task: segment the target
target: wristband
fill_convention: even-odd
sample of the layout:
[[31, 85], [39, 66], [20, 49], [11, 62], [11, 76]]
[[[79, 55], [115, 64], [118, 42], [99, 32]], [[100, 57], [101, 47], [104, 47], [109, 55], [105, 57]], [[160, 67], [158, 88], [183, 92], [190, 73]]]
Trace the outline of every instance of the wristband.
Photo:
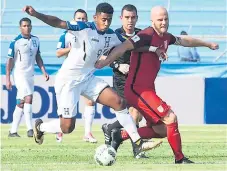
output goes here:
[[156, 51], [158, 48], [159, 47], [151, 46], [149, 48], [150, 53], [151, 52], [156, 52]]

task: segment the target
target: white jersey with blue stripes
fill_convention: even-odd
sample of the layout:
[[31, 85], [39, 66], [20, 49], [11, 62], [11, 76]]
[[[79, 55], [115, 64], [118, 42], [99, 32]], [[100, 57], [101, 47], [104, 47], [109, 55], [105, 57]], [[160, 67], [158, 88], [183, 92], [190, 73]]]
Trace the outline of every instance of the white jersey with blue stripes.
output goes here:
[[67, 57], [63, 63], [61, 68], [59, 71], [58, 75], [75, 80], [82, 80], [93, 73], [95, 70], [94, 66], [96, 62], [102, 55], [104, 53], [109, 50], [113, 47], [121, 44], [124, 39], [120, 35], [116, 33], [111, 29], [109, 29], [105, 32], [101, 32], [96, 29], [95, 23], [91, 22], [78, 22], [72, 25], [70, 22], [67, 22], [68, 28], [68, 32], [65, 34], [70, 34], [74, 35], [74, 39], [71, 39], [70, 43], [72, 48]]
[[12, 41], [11, 41], [8, 52], [8, 57], [10, 58], [14, 58], [14, 74], [18, 74], [22, 76], [33, 76], [34, 74], [34, 69], [35, 61], [37, 53], [40, 53], [40, 43], [38, 37], [30, 35], [32, 36], [29, 39], [24, 37], [20, 34]]

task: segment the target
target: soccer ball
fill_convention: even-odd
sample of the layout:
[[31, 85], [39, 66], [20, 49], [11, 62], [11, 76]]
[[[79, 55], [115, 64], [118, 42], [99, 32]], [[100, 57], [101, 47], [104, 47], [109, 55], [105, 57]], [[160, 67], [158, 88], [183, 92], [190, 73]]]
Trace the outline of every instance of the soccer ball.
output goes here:
[[110, 166], [114, 164], [116, 160], [116, 150], [114, 148], [109, 145], [104, 144], [100, 146], [96, 149], [96, 151], [94, 157], [95, 160], [97, 164], [104, 166]]

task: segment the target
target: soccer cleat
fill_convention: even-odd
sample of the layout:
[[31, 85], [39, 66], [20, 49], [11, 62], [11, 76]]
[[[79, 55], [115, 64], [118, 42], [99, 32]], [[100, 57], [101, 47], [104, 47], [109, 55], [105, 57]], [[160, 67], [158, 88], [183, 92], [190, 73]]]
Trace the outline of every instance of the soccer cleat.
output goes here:
[[35, 142], [40, 145], [43, 143], [44, 137], [44, 132], [40, 131], [40, 125], [44, 122], [40, 119], [38, 119], [35, 121], [35, 125], [34, 134]]
[[62, 142], [63, 137], [63, 133], [60, 132], [56, 134], [56, 141], [60, 143], [61, 142]]
[[111, 137], [111, 132], [108, 131], [108, 124], [104, 124], [103, 123], [102, 128], [104, 134], [105, 140], [105, 144], [107, 145], [111, 145], [112, 138]]
[[90, 134], [85, 135], [83, 139], [85, 142], [96, 143], [97, 143], [97, 140], [93, 137], [92, 133], [88, 133]]
[[146, 156], [145, 152], [142, 152], [135, 156], [136, 159], [148, 159], [150, 157]]
[[117, 150], [122, 142], [123, 142], [123, 140], [121, 136], [121, 130], [117, 128], [115, 128], [111, 131], [111, 135], [112, 141], [111, 140], [111, 145], [117, 152]]
[[185, 157], [181, 158], [183, 159], [176, 161], [178, 160], [175, 160], [175, 164], [190, 164], [194, 163], [194, 162]]
[[17, 132], [15, 133], [10, 133], [9, 131], [8, 137], [11, 137], [9, 138], [14, 137], [20, 137]]
[[152, 150], [150, 149], [154, 149], [159, 146], [160, 146], [160, 145], [162, 142], [162, 140], [154, 141], [144, 141], [141, 139], [137, 140], [136, 142], [132, 142], [134, 156], [135, 158], [141, 153], [145, 151]]
[[27, 131], [27, 136], [29, 137], [33, 137], [34, 132], [33, 131], [32, 129], [31, 129]]

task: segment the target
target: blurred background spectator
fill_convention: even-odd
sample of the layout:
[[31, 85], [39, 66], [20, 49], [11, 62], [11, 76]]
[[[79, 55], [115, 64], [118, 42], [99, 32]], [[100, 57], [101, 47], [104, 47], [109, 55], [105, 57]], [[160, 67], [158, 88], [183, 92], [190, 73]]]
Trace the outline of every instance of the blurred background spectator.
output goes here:
[[[177, 49], [178, 56], [180, 59], [180, 61], [198, 62], [200, 61], [200, 56], [197, 51], [196, 47], [187, 47], [179, 46]], [[182, 31], [181, 34], [182, 35], [188, 35], [186, 31]]]

